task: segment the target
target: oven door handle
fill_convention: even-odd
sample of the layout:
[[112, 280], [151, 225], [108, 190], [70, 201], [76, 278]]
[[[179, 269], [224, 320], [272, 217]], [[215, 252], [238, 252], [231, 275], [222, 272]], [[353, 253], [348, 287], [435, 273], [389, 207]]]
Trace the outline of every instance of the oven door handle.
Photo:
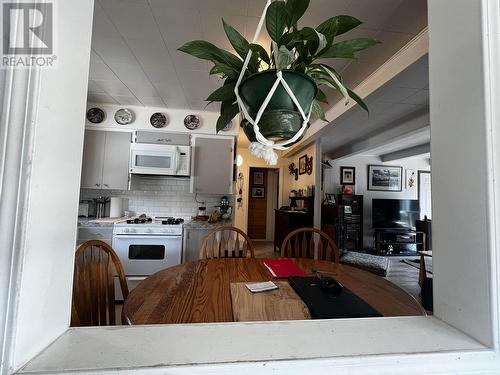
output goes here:
[[175, 171], [174, 175], [177, 175], [179, 171], [180, 165], [180, 152], [177, 146], [175, 148]]

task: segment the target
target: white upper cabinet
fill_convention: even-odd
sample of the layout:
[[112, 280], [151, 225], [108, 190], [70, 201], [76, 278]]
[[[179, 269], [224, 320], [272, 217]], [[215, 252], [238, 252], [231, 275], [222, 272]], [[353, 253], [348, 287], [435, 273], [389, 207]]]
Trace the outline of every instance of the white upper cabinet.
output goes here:
[[84, 188], [103, 189], [128, 190], [129, 168], [129, 158], [131, 139], [131, 133], [125, 132], [117, 132], [86, 130], [85, 134], [81, 187]]
[[105, 142], [105, 136], [106, 132], [87, 130], [85, 132], [82, 168], [81, 187], [84, 188], [89, 188], [100, 189], [102, 185], [103, 166]]
[[103, 188], [107, 189], [122, 190], [128, 190], [129, 170], [130, 149], [131, 141], [131, 133], [121, 132], [106, 132], [106, 142], [104, 152], [103, 175], [102, 180], [103, 184]]
[[214, 194], [232, 194], [233, 190], [234, 149], [234, 137], [222, 136], [207, 136], [197, 135], [193, 137], [192, 145], [193, 153], [193, 168], [191, 184], [191, 193]]

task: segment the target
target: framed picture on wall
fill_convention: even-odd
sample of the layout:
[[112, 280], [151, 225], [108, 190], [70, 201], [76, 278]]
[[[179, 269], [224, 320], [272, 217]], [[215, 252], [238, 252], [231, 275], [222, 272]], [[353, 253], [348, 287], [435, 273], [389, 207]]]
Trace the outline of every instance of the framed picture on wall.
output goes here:
[[413, 169], [406, 169], [406, 189], [411, 190], [415, 188], [416, 186], [417, 181], [416, 176], [416, 171]]
[[253, 198], [257, 198], [264, 199], [265, 197], [265, 189], [260, 187], [253, 187], [251, 191], [251, 197]]
[[387, 191], [400, 192], [402, 191], [403, 173], [403, 168], [398, 166], [390, 166], [368, 165], [368, 190], [379, 191]]
[[355, 185], [355, 167], [341, 167], [340, 172], [340, 184], [343, 185]]
[[306, 167], [307, 167], [307, 163], [308, 159], [307, 154], [299, 158], [299, 166], [298, 171], [299, 169], [299, 175], [305, 174], [307, 170]]
[[253, 185], [264, 185], [264, 172], [254, 172], [253, 175]]

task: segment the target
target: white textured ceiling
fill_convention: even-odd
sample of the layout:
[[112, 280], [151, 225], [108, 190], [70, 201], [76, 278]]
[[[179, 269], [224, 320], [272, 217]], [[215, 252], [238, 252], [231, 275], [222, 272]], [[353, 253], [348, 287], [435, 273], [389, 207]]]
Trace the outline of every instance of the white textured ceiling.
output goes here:
[[[430, 142], [430, 129], [426, 129], [416, 134], [387, 143], [382, 146], [371, 149], [369, 152], [363, 153], [365, 155], [378, 156], [378, 157], [402, 150], [406, 150], [414, 147], [424, 145]], [[426, 158], [428, 157], [427, 153], [423, 153], [415, 156], [421, 158]]]
[[[222, 17], [251, 40], [266, 0], [96, 0], [95, 4], [88, 100], [93, 102], [112, 103], [128, 105], [160, 106], [170, 108], [188, 108], [201, 111], [206, 106], [204, 99], [221, 84], [208, 74], [209, 64], [177, 51], [183, 43], [196, 39], [204, 39], [224, 48], [231, 48], [220, 25]], [[302, 22], [314, 26], [333, 15], [346, 14], [358, 17], [365, 23], [345, 37], [375, 37], [384, 43], [360, 54], [359, 61], [341, 60], [335, 62], [335, 66], [343, 75], [347, 84], [354, 87], [403, 46], [427, 25], [427, 0], [311, 0], [310, 7]], [[207, 110], [218, 110], [217, 105], [213, 104]], [[261, 42], [268, 44], [267, 36], [263, 36]]]
[[[418, 116], [424, 122], [428, 122], [425, 116], [420, 116], [424, 112], [428, 111], [429, 101], [429, 79], [428, 56], [426, 55], [377, 90], [365, 99], [370, 111], [369, 115], [357, 105], [335, 120], [326, 134], [322, 136], [322, 146], [325, 153], [334, 154], [337, 149], [361, 141], [390, 127], [394, 127], [411, 118]], [[430, 130], [417, 136], [410, 136], [406, 139], [395, 142], [389, 142], [385, 145], [372, 149], [366, 154], [378, 156], [430, 142]], [[428, 123], [421, 123], [422, 127], [428, 126]]]

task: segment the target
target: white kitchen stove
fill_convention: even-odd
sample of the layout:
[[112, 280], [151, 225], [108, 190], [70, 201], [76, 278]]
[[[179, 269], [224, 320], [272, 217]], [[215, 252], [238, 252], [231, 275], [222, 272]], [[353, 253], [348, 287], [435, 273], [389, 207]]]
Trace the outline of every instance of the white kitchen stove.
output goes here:
[[[163, 217], [149, 218], [140, 217], [131, 219], [114, 225], [112, 245], [122, 264], [130, 291], [141, 281], [150, 275], [167, 268], [181, 264], [182, 248], [183, 220], [179, 219]], [[119, 300], [121, 293], [116, 295]]]

